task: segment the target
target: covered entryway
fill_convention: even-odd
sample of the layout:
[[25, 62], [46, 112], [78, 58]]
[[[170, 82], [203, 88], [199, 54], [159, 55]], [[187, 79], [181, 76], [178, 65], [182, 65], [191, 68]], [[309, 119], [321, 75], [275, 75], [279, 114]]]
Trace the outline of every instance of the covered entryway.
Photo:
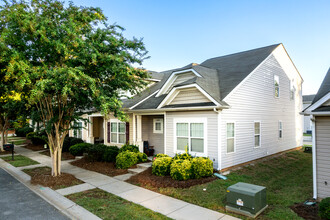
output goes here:
[[89, 118], [90, 122], [88, 125], [88, 127], [89, 143], [104, 143], [104, 120], [103, 116], [90, 116]]

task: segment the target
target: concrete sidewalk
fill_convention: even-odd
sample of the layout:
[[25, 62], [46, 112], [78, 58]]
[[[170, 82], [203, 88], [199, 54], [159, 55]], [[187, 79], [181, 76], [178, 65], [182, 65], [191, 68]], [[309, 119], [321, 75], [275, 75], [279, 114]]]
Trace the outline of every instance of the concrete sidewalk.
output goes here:
[[[98, 188], [113, 194], [127, 200], [140, 205], [174, 219], [185, 219], [189, 220], [198, 219], [219, 219], [223, 220], [230, 219], [237, 219], [237, 218], [192, 204], [167, 196], [121, 181], [120, 178], [114, 178], [95, 172], [83, 169], [72, 165], [65, 161], [62, 161], [62, 172], [73, 174], [76, 178], [85, 182], [85, 184], [66, 188], [62, 190], [58, 190], [58, 194], [66, 195], [94, 188]], [[19, 154], [26, 156], [42, 164], [49, 166], [51, 165], [50, 157], [43, 155], [21, 147], [16, 147], [15, 151]]]

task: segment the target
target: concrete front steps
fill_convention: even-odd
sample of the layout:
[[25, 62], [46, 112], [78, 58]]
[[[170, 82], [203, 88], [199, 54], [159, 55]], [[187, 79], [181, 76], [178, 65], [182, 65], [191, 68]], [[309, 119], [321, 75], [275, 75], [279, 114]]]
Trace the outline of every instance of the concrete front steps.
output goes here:
[[149, 162], [145, 163], [137, 164], [137, 168], [132, 169], [128, 169], [128, 172], [134, 175], [140, 173], [144, 171], [150, 167], [152, 166], [152, 162]]

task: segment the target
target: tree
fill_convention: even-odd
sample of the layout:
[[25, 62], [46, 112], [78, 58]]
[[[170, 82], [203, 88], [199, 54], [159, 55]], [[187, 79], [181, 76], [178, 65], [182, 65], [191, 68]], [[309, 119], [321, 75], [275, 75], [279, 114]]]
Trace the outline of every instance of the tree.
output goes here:
[[19, 73], [20, 77], [19, 85], [29, 89], [30, 93], [29, 103], [36, 106], [40, 115], [47, 134], [52, 161], [52, 176], [61, 175], [61, 157], [63, 141], [74, 121], [78, 120], [86, 109], [96, 109], [106, 115], [112, 112], [121, 119], [125, 119], [126, 115], [121, 109], [121, 103], [119, 94], [120, 90], [128, 91], [135, 93], [145, 85], [144, 78], [148, 77], [147, 72], [141, 69], [133, 68], [133, 64], [141, 64], [146, 57], [147, 52], [141, 39], [127, 40], [121, 32], [125, 29], [117, 25], [109, 25], [107, 19], [99, 8], [87, 7], [78, 7], [71, 3], [66, 7], [63, 2], [51, 0], [34, 0], [30, 2], [20, 1], [6, 2], [0, 9], [1, 20], [0, 25], [1, 33], [0, 42], [16, 55], [9, 66], [16, 66], [10, 70], [12, 74]]

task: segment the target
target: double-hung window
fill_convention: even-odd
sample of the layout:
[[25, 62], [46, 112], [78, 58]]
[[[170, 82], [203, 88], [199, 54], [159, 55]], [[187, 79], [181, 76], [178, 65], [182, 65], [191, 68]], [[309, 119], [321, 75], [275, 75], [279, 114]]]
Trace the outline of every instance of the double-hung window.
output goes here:
[[227, 123], [227, 153], [231, 153], [235, 151], [235, 124], [233, 123]]
[[79, 138], [81, 139], [82, 137], [82, 122], [75, 122], [74, 125], [74, 137]]
[[260, 147], [260, 122], [255, 122], [254, 125], [254, 141], [255, 139], [254, 143], [254, 147]]
[[205, 154], [205, 124], [206, 123], [197, 121], [195, 122], [187, 122], [181, 121], [183, 122], [177, 122], [175, 123], [176, 127], [176, 145], [177, 151], [184, 151], [187, 149], [191, 153], [201, 154]]
[[163, 132], [163, 119], [153, 119], [153, 133], [158, 133], [162, 134]]
[[282, 121], [279, 121], [278, 124], [278, 137], [281, 138], [282, 138], [283, 129], [282, 125]]
[[126, 123], [118, 121], [111, 121], [110, 128], [111, 126], [111, 143], [115, 143], [124, 144], [126, 143]]
[[279, 77], [278, 75], [274, 75], [274, 96], [278, 98], [280, 94], [280, 86]]

